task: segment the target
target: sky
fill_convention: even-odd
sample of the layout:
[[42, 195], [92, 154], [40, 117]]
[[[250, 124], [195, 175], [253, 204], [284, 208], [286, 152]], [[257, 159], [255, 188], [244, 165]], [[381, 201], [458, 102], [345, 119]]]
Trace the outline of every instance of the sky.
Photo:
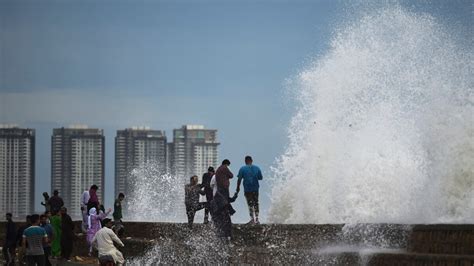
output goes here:
[[[172, 139], [172, 129], [185, 124], [202, 124], [209, 128], [218, 129], [220, 159], [230, 158], [232, 172], [237, 172], [246, 154], [253, 155], [255, 164], [261, 167], [265, 177], [271, 176], [270, 168], [284, 151], [287, 143], [287, 127], [297, 104], [288, 89], [288, 80], [295, 76], [314, 59], [325, 54], [335, 29], [355, 17], [353, 9], [363, 9], [374, 4], [338, 1], [111, 1], [70, 0], [52, 1], [0, 0], [0, 123], [16, 123], [21, 127], [36, 128], [36, 209], [40, 210], [41, 192], [50, 190], [50, 144], [52, 129], [73, 124], [86, 124], [90, 127], [104, 129], [106, 140], [106, 205], [111, 206], [114, 194], [114, 138], [117, 130], [133, 126], [148, 126], [166, 131], [168, 139]], [[468, 33], [467, 41], [472, 42], [472, 4], [468, 1], [441, 1], [400, 1], [401, 5], [419, 12], [428, 12], [458, 32], [461, 40]], [[264, 216], [269, 206], [269, 183], [262, 181], [261, 207]], [[242, 197], [237, 200], [237, 222], [247, 221], [245, 201]]]

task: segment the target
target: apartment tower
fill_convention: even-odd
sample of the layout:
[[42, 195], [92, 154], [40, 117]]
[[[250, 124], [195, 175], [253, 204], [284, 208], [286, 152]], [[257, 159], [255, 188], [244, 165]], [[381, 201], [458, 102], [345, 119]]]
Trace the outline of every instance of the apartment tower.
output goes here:
[[206, 129], [201, 125], [183, 125], [181, 128], [173, 130], [173, 143], [168, 144], [170, 171], [171, 173], [180, 177], [187, 178], [193, 175], [201, 176], [203, 173], [207, 172], [209, 166], [218, 167], [218, 152], [217, 148], [220, 143], [217, 142], [217, 130], [213, 129]]
[[35, 180], [35, 130], [20, 128], [16, 125], [0, 125], [0, 212], [3, 216], [6, 212], [11, 212], [15, 218], [24, 218], [25, 216], [34, 212]]
[[136, 168], [147, 164], [151, 164], [158, 169], [160, 173], [166, 173], [167, 169], [167, 140], [164, 131], [158, 130], [152, 130], [148, 127], [133, 127], [122, 130], [118, 130], [115, 139], [115, 195], [121, 192], [128, 196], [130, 181], [131, 183], [131, 171]]
[[92, 184], [96, 184], [99, 188], [97, 194], [101, 202], [104, 202], [104, 176], [105, 139], [102, 129], [93, 129], [83, 125], [75, 125], [68, 128], [59, 128], [53, 129], [52, 141], [51, 174], [51, 190], [59, 190], [60, 195], [63, 199], [66, 207], [69, 209], [68, 213], [75, 218], [80, 217], [80, 199], [83, 192], [89, 189]]

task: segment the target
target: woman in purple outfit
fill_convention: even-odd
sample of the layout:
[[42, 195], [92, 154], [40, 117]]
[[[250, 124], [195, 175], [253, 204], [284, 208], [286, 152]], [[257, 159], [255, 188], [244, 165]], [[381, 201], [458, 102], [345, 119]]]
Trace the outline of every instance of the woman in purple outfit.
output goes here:
[[106, 213], [101, 213], [97, 214], [97, 212], [96, 208], [91, 208], [89, 211], [88, 223], [87, 236], [87, 241], [89, 245], [89, 256], [93, 255], [92, 254], [92, 240], [97, 232], [98, 231], [102, 228], [101, 224], [101, 220], [105, 218], [111, 211], [110, 207]]

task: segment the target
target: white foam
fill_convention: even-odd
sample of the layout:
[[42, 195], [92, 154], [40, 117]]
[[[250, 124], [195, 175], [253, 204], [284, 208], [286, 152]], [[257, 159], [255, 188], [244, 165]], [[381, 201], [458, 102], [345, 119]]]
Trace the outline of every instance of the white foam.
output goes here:
[[162, 174], [160, 165], [154, 162], [147, 162], [132, 170], [131, 175], [130, 194], [127, 198], [127, 204], [128, 219], [136, 221], [167, 222], [182, 222], [186, 221], [186, 214], [184, 202], [184, 188], [185, 180], [169, 174]]
[[394, 222], [403, 223], [474, 222], [474, 182], [473, 77], [471, 69], [473, 49], [458, 46], [443, 27], [431, 15], [414, 13], [395, 5], [372, 11], [354, 23], [336, 32], [328, 52], [296, 77], [290, 89], [295, 92], [299, 105], [288, 129], [290, 144], [274, 169], [275, 184], [273, 188], [269, 221], [283, 223], [329, 223]]

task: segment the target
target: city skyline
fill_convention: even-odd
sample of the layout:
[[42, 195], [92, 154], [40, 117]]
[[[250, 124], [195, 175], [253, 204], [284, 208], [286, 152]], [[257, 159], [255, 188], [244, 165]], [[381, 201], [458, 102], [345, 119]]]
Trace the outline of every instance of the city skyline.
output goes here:
[[[262, 221], [270, 204], [269, 197], [273, 167], [287, 147], [291, 119], [300, 105], [294, 92], [299, 86], [294, 81], [328, 53], [336, 31], [358, 20], [365, 10], [385, 6], [387, 2], [355, 1], [124, 1], [64, 1], [0, 0], [1, 33], [0, 58], [0, 123], [17, 123], [22, 126], [35, 128], [37, 153], [36, 164], [36, 194], [50, 190], [50, 129], [72, 124], [86, 123], [91, 127], [104, 129], [105, 147], [113, 147], [116, 130], [136, 125], [145, 125], [171, 133], [175, 126], [196, 123], [219, 129], [219, 153], [221, 157], [230, 159], [232, 172], [237, 173], [245, 155], [251, 155], [263, 171], [262, 192]], [[400, 0], [396, 5], [413, 12], [431, 15], [452, 34], [452, 38], [466, 47], [471, 46], [472, 22], [472, 1], [418, 1]], [[105, 149], [105, 194], [114, 190], [114, 149]], [[236, 200], [236, 209], [246, 210], [244, 197]], [[245, 222], [247, 218], [244, 211], [239, 211], [234, 221]], [[112, 206], [114, 199], [107, 199], [106, 206]]]
[[[91, 128], [85, 124], [76, 124], [52, 129], [51, 140], [51, 179], [49, 191], [42, 191], [51, 195], [57, 189], [72, 217], [78, 218], [81, 214], [78, 208], [81, 194], [93, 184], [99, 186], [98, 195], [100, 200], [114, 199], [120, 192], [129, 195], [131, 171], [145, 164], [152, 163], [159, 168], [162, 174], [171, 173], [187, 180], [188, 175], [201, 175], [210, 166], [218, 167], [217, 140], [217, 129], [209, 129], [201, 125], [185, 125], [173, 130], [173, 137], [172, 142], [168, 142], [164, 131], [155, 129], [145, 126], [134, 126], [123, 129], [116, 130], [115, 145], [112, 149], [115, 155], [114, 192], [104, 193], [105, 189], [105, 140], [103, 128]], [[33, 160], [32, 166], [19, 165], [17, 172], [25, 172], [32, 171], [32, 177], [27, 177], [33, 182], [30, 190], [34, 191], [35, 172], [34, 163], [35, 154], [34, 135], [35, 129], [21, 127], [17, 124], [0, 124], [2, 158], [0, 162], [2, 166], [11, 160], [3, 155], [7, 150], [7, 146], [8, 137], [32, 134], [33, 141], [31, 145]], [[42, 193], [12, 193], [8, 190], [1, 195], [10, 196], [11, 200], [5, 200], [5, 203], [15, 200], [14, 194], [26, 195], [28, 204], [27, 208], [9, 204], [5, 211], [12, 212], [17, 218], [29, 213], [43, 211], [36, 206], [43, 200]], [[10, 181], [16, 184], [24, 182], [25, 177], [15, 177]], [[211, 150], [202, 149], [210, 146]], [[173, 152], [168, 150], [177, 147]], [[5, 190], [11, 186], [4, 186]], [[29, 187], [22, 186], [29, 191]]]

